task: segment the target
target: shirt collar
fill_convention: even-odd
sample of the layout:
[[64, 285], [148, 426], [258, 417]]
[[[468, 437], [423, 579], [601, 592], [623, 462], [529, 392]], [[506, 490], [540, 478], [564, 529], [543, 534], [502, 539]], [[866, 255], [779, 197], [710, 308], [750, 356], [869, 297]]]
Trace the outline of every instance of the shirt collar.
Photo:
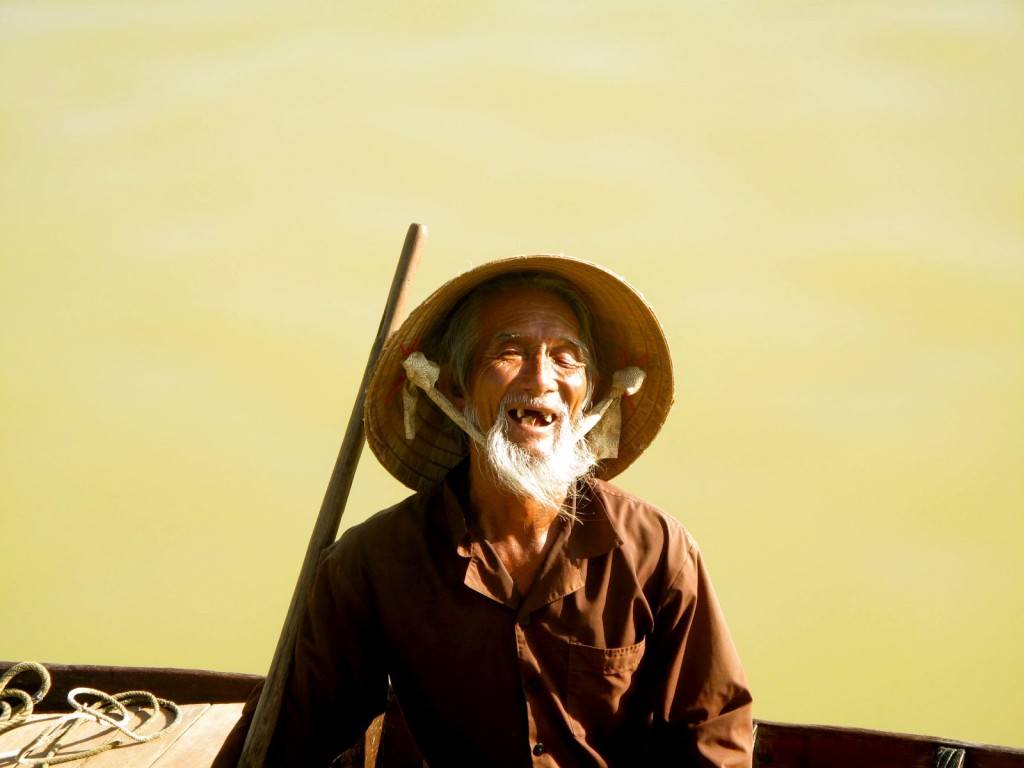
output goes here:
[[[623, 540], [608, 514], [609, 500], [599, 481], [589, 478], [579, 483], [579, 493], [574, 505], [575, 519], [572, 523], [565, 549], [566, 555], [570, 558], [580, 560], [592, 558], [606, 553], [620, 546]], [[472, 530], [476, 530], [476, 524], [469, 501], [468, 460], [462, 462], [450, 471], [444, 481], [442, 490], [446, 517], [453, 547], [461, 557], [471, 557]]]
[[454, 467], [445, 477], [442, 488], [443, 504], [452, 544], [460, 556], [468, 558], [471, 554], [470, 517], [472, 513], [469, 501], [468, 478], [468, 460], [464, 460]]
[[622, 545], [623, 540], [608, 514], [609, 502], [600, 481], [589, 478], [580, 484], [579, 491], [575, 505], [575, 520], [572, 524], [572, 530], [566, 551], [571, 558], [588, 559], [604, 554]]

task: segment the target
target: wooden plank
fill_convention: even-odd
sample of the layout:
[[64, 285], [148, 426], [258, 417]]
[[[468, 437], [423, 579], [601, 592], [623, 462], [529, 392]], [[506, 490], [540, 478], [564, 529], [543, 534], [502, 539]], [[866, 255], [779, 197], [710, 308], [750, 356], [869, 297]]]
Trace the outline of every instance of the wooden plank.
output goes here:
[[935, 768], [942, 761], [961, 753], [965, 764], [973, 768], [1024, 768], [1024, 750], [990, 745], [982, 745], [931, 737], [856, 729], [759, 722], [754, 753], [754, 768], [861, 768], [866, 765], [875, 768]]
[[[210, 708], [210, 704], [188, 704], [180, 707], [181, 717], [172, 729], [153, 741], [133, 744], [113, 749], [72, 765], [83, 768], [123, 768], [130, 766], [141, 768], [148, 768], [179, 739], [186, 736], [191, 725], [200, 718]], [[166, 726], [170, 715], [162, 710], [157, 720], [144, 721], [138, 717], [132, 727], [139, 728], [141, 733], [148, 734]], [[127, 740], [125, 736], [121, 735], [121, 740]]]
[[[194, 704], [181, 707], [181, 717], [171, 731], [155, 740], [112, 749], [85, 759], [65, 763], [71, 768], [124, 768], [128, 766], [148, 768], [181, 737], [186, 734], [192, 724], [210, 708], [210, 704]], [[99, 724], [83, 721], [75, 726], [69, 736], [64, 739], [59, 753], [83, 752], [114, 740], [127, 740], [125, 736], [118, 731]], [[0, 735], [0, 755], [21, 749], [59, 720], [60, 714], [49, 714], [35, 717], [26, 723]], [[135, 717], [132, 728], [141, 726], [144, 734], [165, 726], [168, 719], [162, 712], [154, 722], [143, 717]], [[0, 768], [16, 765], [13, 758], [0, 759]]]
[[54, 714], [34, 715], [27, 721], [0, 734], [0, 766], [14, 765], [15, 761], [11, 758], [3, 759], [3, 755], [10, 752], [16, 752], [28, 744], [46, 729], [50, 727], [59, 716]]
[[[68, 735], [61, 739], [57, 754], [62, 756], [77, 753], [84, 753], [107, 743], [120, 735], [118, 731], [106, 725], [83, 719], [77, 723]], [[24, 725], [4, 733], [0, 742], [0, 754], [21, 749], [56, 723], [60, 719], [60, 715], [53, 714], [34, 718]], [[0, 766], [16, 765], [17, 761], [12, 758], [0, 759]], [[78, 767], [84, 765], [84, 760], [69, 761], [66, 765]], [[42, 756], [41, 751], [35, 750], [28, 757]]]
[[209, 768], [229, 733], [239, 718], [243, 705], [239, 703], [212, 704], [198, 720], [194, 721], [185, 733], [172, 744], [169, 749], [146, 768]]

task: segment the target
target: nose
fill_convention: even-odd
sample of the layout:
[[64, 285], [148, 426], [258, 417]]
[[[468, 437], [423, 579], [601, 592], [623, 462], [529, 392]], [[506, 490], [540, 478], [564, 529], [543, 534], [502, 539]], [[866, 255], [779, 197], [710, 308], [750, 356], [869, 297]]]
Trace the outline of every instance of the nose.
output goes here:
[[527, 357], [520, 372], [520, 377], [526, 390], [536, 395], [557, 391], [558, 387], [554, 363], [543, 350], [539, 350], [531, 356]]

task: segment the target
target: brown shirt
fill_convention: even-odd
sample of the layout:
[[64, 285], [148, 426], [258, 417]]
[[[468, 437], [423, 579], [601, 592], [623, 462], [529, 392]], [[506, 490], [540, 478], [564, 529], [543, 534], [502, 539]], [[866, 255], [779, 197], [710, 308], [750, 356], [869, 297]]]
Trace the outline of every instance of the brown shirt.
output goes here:
[[577, 508], [578, 523], [557, 523], [554, 544], [529, 594], [518, 594], [509, 575], [470, 517], [464, 466], [435, 489], [414, 496], [347, 531], [324, 556], [297, 643], [294, 665], [271, 750], [271, 764], [323, 766], [357, 739], [372, 718], [384, 709], [389, 676], [411, 731], [430, 766], [625, 766], [648, 765], [750, 766], [752, 742], [751, 695], [695, 541], [672, 517], [607, 483], [591, 480]]

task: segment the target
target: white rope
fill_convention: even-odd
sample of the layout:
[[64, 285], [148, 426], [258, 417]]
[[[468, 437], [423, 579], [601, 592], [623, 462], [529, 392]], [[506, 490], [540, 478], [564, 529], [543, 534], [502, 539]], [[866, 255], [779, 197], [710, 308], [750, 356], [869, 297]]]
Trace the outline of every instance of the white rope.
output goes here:
[[[34, 705], [42, 700], [50, 689], [50, 677], [48, 672], [42, 665], [35, 662], [21, 662], [10, 667], [0, 678], [0, 733], [26, 720], [33, 713]], [[34, 672], [40, 681], [39, 689], [31, 695], [17, 688], [8, 688], [9, 683], [17, 676], [28, 671]], [[2, 699], [16, 699], [21, 707], [13, 707]]]
[[[112, 749], [155, 740], [172, 728], [180, 718], [180, 710], [174, 702], [156, 697], [150, 692], [138, 690], [111, 695], [92, 688], [78, 687], [68, 693], [68, 702], [74, 711], [56, 718], [53, 725], [21, 749], [0, 754], [0, 759], [16, 759], [17, 765], [45, 767], [52, 765], [85, 759]], [[26, 721], [33, 712], [34, 705], [43, 699], [50, 687], [50, 675], [43, 666], [34, 662], [23, 662], [12, 667], [0, 678], [0, 699], [16, 699], [21, 706], [17, 709], [0, 700], [0, 733]], [[110, 727], [126, 736], [127, 740], [113, 740], [92, 749], [60, 753], [62, 743], [79, 722], [89, 722]], [[155, 720], [163, 708], [170, 713], [170, 720], [162, 727], [150, 733], [144, 734], [129, 725], [135, 716], [129, 705], [136, 705], [143, 711], [150, 710], [150, 717]], [[24, 671], [33, 671], [39, 676], [41, 683], [39, 690], [31, 696], [22, 690], [8, 687], [9, 682]], [[94, 703], [85, 703], [79, 700], [83, 696], [97, 699]]]
[[607, 396], [583, 417], [577, 431], [578, 439], [590, 434], [591, 447], [598, 459], [617, 458], [621, 428], [621, 399], [625, 396], [632, 396], [642, 387], [646, 375], [644, 371], [634, 365], [613, 372], [612, 384]]

